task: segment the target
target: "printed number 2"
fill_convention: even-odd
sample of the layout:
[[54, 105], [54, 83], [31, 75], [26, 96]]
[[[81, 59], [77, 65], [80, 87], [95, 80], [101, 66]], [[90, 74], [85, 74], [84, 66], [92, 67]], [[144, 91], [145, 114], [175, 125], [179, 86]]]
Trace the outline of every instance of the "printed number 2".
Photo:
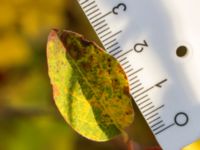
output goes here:
[[143, 52], [144, 48], [149, 46], [147, 42], [146, 41], [145, 39], [143, 42], [144, 43], [138, 43], [134, 45], [134, 48], [135, 52], [139, 53]]
[[120, 10], [123, 9], [121, 10], [126, 11], [127, 7], [124, 3], [120, 3], [112, 9], [113, 14], [118, 15], [119, 14], [118, 12], [119, 8]]

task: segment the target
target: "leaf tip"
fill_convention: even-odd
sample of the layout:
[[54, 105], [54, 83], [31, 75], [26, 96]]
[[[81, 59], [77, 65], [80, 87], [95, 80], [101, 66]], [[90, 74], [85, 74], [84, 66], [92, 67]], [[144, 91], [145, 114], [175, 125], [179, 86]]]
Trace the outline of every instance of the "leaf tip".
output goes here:
[[50, 33], [49, 32], [48, 41], [50, 41], [56, 37], [58, 32], [58, 29], [52, 29]]

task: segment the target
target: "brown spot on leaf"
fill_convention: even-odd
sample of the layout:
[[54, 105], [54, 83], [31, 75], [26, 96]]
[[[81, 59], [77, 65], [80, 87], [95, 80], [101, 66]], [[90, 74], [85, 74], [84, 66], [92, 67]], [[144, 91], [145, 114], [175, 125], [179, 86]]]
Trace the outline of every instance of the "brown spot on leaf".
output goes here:
[[131, 110], [127, 110], [125, 113], [127, 114], [125, 115], [129, 115], [133, 113]]
[[88, 62], [82, 62], [81, 64], [82, 68], [86, 71], [89, 71], [91, 68], [91, 64]]
[[129, 87], [127, 86], [125, 86], [123, 90], [123, 91], [125, 95], [129, 95]]
[[81, 40], [81, 43], [83, 47], [86, 47], [91, 45], [92, 43], [92, 42], [84, 40]]

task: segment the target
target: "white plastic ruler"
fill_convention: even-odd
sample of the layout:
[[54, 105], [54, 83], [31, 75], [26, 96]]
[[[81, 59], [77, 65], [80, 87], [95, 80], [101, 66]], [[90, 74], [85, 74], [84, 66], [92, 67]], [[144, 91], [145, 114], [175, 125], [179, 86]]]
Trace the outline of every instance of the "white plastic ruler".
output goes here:
[[124, 69], [129, 80], [131, 94], [156, 138], [164, 150], [178, 150], [187, 145], [200, 138], [200, 0], [78, 0], [79, 3], [97, 34], [105, 49], [119, 61]]

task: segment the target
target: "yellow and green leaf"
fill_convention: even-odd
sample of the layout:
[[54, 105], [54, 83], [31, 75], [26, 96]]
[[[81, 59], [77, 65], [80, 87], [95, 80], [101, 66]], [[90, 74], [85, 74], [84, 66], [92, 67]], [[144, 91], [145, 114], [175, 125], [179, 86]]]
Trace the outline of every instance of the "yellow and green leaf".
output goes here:
[[106, 141], [120, 134], [127, 127], [132, 123], [134, 116], [133, 110], [131, 102], [132, 98], [129, 92], [129, 87], [126, 75], [117, 60], [104, 51], [94, 43], [86, 40], [79, 34], [68, 31], [64, 31], [52, 30], [48, 38], [47, 51], [48, 69], [53, 91], [54, 99], [57, 106], [62, 115], [68, 123], [74, 129], [80, 134], [87, 138], [97, 141]]

